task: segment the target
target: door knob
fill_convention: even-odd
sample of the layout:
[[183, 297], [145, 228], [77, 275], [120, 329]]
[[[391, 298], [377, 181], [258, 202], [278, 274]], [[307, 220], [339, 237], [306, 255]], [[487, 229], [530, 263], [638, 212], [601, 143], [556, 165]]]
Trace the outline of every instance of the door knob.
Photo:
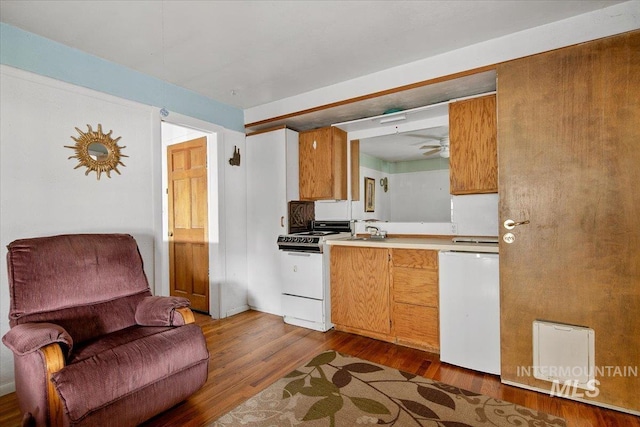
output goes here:
[[531, 222], [527, 220], [517, 222], [511, 219], [508, 219], [504, 221], [503, 225], [505, 229], [510, 230], [514, 229], [516, 226], [528, 224]]
[[169, 237], [173, 237], [173, 232], [170, 232], [168, 233]]

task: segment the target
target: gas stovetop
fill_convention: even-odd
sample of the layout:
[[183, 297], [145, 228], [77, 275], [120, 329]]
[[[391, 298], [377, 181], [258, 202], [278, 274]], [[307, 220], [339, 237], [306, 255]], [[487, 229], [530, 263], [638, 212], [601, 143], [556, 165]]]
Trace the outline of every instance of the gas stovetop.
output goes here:
[[350, 232], [350, 221], [313, 221], [311, 224], [312, 228], [311, 230], [278, 236], [277, 242], [279, 249], [287, 251], [310, 252], [315, 252], [319, 253], [323, 252], [324, 240], [329, 236], [345, 235]]
[[337, 231], [307, 231], [305, 232], [294, 233], [291, 235], [302, 236], [325, 236], [340, 233]]

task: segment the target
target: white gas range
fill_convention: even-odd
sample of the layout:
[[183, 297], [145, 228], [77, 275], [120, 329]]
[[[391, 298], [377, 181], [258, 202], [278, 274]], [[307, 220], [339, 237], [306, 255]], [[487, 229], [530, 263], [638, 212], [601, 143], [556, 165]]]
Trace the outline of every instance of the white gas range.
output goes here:
[[329, 246], [324, 243], [330, 239], [349, 237], [351, 233], [350, 221], [312, 221], [311, 230], [279, 236], [277, 243], [281, 252], [282, 296], [282, 310], [285, 323], [321, 331], [332, 329], [329, 280]]

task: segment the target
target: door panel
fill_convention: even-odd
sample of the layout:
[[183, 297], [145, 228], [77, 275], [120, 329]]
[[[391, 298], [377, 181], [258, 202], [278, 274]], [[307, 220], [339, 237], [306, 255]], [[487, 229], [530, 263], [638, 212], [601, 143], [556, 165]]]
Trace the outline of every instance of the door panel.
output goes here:
[[496, 95], [491, 95], [462, 101], [454, 102], [449, 105], [450, 136], [450, 194], [464, 194], [497, 193], [497, 174], [496, 111]]
[[205, 230], [207, 223], [207, 178], [205, 174], [204, 176], [195, 177], [191, 179], [191, 229], [198, 229]]
[[189, 195], [190, 189], [190, 183], [188, 179], [180, 179], [182, 180], [175, 179], [173, 182], [173, 207], [181, 207], [180, 209], [176, 209], [171, 213], [174, 220], [173, 227], [180, 229], [186, 229], [190, 226], [191, 206]]
[[197, 311], [209, 312], [209, 273], [207, 231], [208, 218], [207, 199], [206, 138], [204, 137], [168, 147], [169, 187], [169, 235], [170, 285], [171, 295], [185, 297], [191, 301], [191, 307]]
[[322, 199], [331, 198], [333, 193], [332, 152], [332, 137], [331, 128], [325, 128], [312, 131], [299, 133], [299, 157], [300, 179], [300, 196], [302, 200], [309, 199]]
[[[531, 222], [510, 230], [516, 238], [512, 244], [500, 243], [501, 323], [502, 379], [508, 381], [549, 390], [552, 384], [524, 374], [519, 368], [532, 366], [532, 321], [541, 320], [591, 327], [595, 332], [595, 366], [635, 366], [640, 358], [640, 246], [640, 233], [637, 220], [640, 209], [640, 193], [636, 188], [640, 178], [640, 53], [640, 32], [637, 31], [509, 62], [498, 66], [498, 124], [500, 211], [501, 236], [508, 232], [502, 225], [506, 219]], [[639, 376], [598, 376], [599, 385], [598, 395], [584, 398], [639, 411], [637, 395], [640, 386]]]
[[330, 258], [330, 267], [332, 318], [334, 324], [387, 335], [390, 333], [389, 282], [389, 250], [385, 248], [351, 247], [336, 246], [331, 249]]

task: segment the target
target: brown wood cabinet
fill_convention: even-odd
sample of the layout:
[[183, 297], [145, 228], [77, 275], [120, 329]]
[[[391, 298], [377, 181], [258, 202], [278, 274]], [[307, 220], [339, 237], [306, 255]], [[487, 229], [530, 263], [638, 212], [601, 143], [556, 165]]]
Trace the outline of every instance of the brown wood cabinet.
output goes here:
[[450, 168], [450, 193], [456, 195], [467, 194], [494, 193], [498, 191], [496, 95], [490, 95], [451, 103], [449, 107]]
[[327, 199], [342, 200], [347, 199], [347, 133], [335, 127], [327, 127], [299, 133], [299, 196], [301, 200], [323, 200]]
[[392, 331], [397, 343], [439, 352], [439, 318], [438, 303], [439, 299], [438, 286], [438, 252], [433, 250], [391, 249], [391, 267], [392, 307], [391, 313], [392, 321]]
[[332, 322], [337, 330], [349, 332], [434, 352], [439, 352], [438, 272], [438, 252], [430, 250], [395, 249], [342, 246], [333, 246], [331, 250], [331, 288]]
[[331, 289], [331, 314], [333, 323], [342, 326], [345, 331], [359, 333], [376, 338], [381, 338], [390, 334], [389, 297], [390, 290], [389, 281], [389, 249], [379, 248], [334, 246], [331, 250], [330, 265]]

